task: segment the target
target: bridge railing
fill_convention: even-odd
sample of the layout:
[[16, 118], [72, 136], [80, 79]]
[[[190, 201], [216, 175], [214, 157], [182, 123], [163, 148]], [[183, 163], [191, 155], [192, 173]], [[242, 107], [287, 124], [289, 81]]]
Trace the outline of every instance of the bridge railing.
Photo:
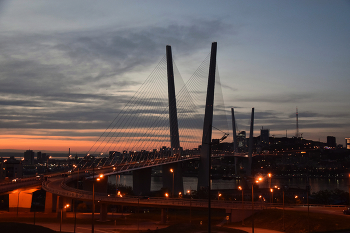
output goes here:
[[[137, 203], [149, 205], [171, 206], [196, 207], [208, 207], [208, 200], [198, 199], [176, 198], [153, 197], [145, 199], [142, 197], [135, 196], [131, 197], [131, 196], [118, 197], [115, 195], [97, 192], [95, 195], [95, 201], [105, 202], [110, 203], [120, 203], [122, 202], [132, 204], [137, 204]], [[60, 186], [64, 190], [54, 190], [49, 187], [49, 181], [44, 182], [43, 185], [45, 190], [55, 193], [59, 195], [75, 198], [87, 200], [92, 200], [92, 192], [83, 190], [76, 189], [67, 185], [66, 182], [72, 181], [75, 177], [73, 177], [61, 182]], [[230, 201], [212, 200], [211, 203], [212, 208], [242, 208], [242, 203], [238, 201]], [[245, 208], [251, 208], [249, 204], [245, 203]]]
[[0, 186], [0, 193], [8, 192], [13, 190], [21, 188], [25, 186], [38, 185], [43, 181], [35, 179], [30, 179], [25, 181], [13, 183], [6, 183], [6, 185], [4, 185]]

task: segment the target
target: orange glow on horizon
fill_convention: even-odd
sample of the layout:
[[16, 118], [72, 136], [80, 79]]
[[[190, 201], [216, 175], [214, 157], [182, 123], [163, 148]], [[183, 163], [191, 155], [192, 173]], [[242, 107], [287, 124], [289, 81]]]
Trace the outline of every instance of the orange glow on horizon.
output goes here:
[[[69, 135], [70, 132], [85, 134], [93, 132], [98, 133], [105, 131], [100, 129], [90, 130], [57, 130], [25, 129], [19, 134], [15, 134], [19, 131], [10, 130], [4, 131], [0, 138], [0, 149], [5, 149], [26, 150], [30, 149], [35, 151], [36, 150], [60, 151], [65, 152], [67, 148], [71, 148], [71, 151], [85, 152], [89, 150], [99, 137], [97, 136], [51, 136], [57, 133], [64, 133]], [[142, 149], [147, 150], [159, 149], [163, 146], [170, 147], [168, 132], [165, 129], [164, 132], [153, 135], [149, 135], [146, 137], [121, 137], [113, 143], [103, 144], [102, 148], [111, 148], [109, 149], [118, 151], [127, 150], [127, 151], [134, 150], [138, 151]], [[191, 135], [182, 135], [179, 137], [185, 136], [181, 146], [185, 149], [191, 149], [196, 148], [201, 144], [199, 140]], [[123, 133], [129, 133], [124, 130], [120, 130]], [[96, 150], [92, 147], [92, 151]], [[141, 131], [144, 129], [137, 129]], [[95, 144], [99, 146], [99, 143]]]

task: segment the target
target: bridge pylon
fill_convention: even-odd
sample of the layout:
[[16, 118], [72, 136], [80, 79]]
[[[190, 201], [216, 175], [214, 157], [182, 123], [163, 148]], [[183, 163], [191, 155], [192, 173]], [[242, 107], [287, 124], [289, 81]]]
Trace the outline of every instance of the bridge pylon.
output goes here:
[[247, 175], [250, 176], [252, 175], [252, 162], [253, 146], [253, 137], [254, 121], [254, 108], [252, 108], [251, 118], [250, 131], [249, 143], [248, 150], [248, 158], [249, 160], [247, 170]]
[[[174, 75], [173, 68], [173, 63], [171, 46], [167, 44], [166, 48], [167, 68], [168, 92], [169, 114], [170, 131], [171, 151], [171, 156], [180, 156], [181, 152], [180, 144], [179, 139], [179, 134], [177, 112], [175, 89]], [[163, 165], [162, 168], [163, 184], [163, 188], [166, 188], [170, 190], [175, 193], [173, 195], [177, 194], [181, 192], [183, 195], [183, 186], [182, 167], [182, 163], [178, 161], [178, 163]], [[170, 169], [173, 169], [173, 173], [170, 172]]]
[[213, 117], [214, 97], [215, 83], [216, 65], [217, 43], [213, 42], [212, 44], [209, 70], [206, 101], [203, 129], [202, 143], [199, 167], [198, 182], [198, 186], [197, 191], [204, 188], [208, 188], [209, 180], [209, 166], [211, 157], [210, 146], [212, 139], [212, 125]]

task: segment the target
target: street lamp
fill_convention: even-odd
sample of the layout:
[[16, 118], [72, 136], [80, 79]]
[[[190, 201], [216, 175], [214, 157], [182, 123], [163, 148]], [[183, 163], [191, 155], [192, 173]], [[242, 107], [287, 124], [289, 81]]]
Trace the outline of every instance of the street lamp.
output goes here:
[[170, 172], [171, 172], [173, 176], [172, 189], [172, 197], [174, 197], [174, 171], [171, 167]]
[[349, 206], [350, 204], [350, 173], [349, 175], [348, 185], [349, 191]]
[[191, 223], [191, 199], [192, 201], [191, 191], [189, 190], [187, 190], [187, 192], [190, 196], [190, 225]]
[[[94, 171], [93, 174], [93, 198], [92, 203], [93, 201], [92, 206], [92, 233], [94, 233], [94, 220], [95, 204], [95, 193], [94, 182], [95, 184]], [[103, 177], [103, 174], [100, 174], [98, 178], [97, 177], [96, 181], [100, 181]]]
[[[272, 174], [270, 173], [268, 173], [268, 177], [269, 179], [268, 180], [269, 184], [269, 188], [271, 193], [270, 197], [272, 201], [272, 194], [273, 196], [272, 192], [274, 191], [271, 191], [271, 182], [272, 184], [271, 180], [272, 178]], [[271, 200], [270, 202], [272, 202]]]
[[285, 212], [284, 214], [285, 210], [285, 192], [288, 188], [289, 187], [285, 185], [284, 184], [281, 188], [283, 192], [283, 217], [282, 215], [283, 221], [283, 231], [285, 231]]
[[[254, 182], [252, 182], [252, 233], [254, 233], [254, 192], [253, 185], [254, 187]], [[255, 182], [255, 183], [259, 183], [259, 181], [262, 181], [262, 177], [259, 177]]]
[[270, 188], [271, 198], [271, 202], [273, 205], [273, 190], [274, 189]]
[[61, 212], [60, 225], [60, 231], [61, 233], [62, 223], [63, 209], [65, 209], [69, 207], [69, 204], [66, 204], [62, 209], [61, 207]]
[[[238, 189], [242, 191], [242, 207], [244, 213], [244, 192], [242, 187], [240, 186], [238, 186]], [[244, 226], [244, 218], [242, 218], [242, 226]]]

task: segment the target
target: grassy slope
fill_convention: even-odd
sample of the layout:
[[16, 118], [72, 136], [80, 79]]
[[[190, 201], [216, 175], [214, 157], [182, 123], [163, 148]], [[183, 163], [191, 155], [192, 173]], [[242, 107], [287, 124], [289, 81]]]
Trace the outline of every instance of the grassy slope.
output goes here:
[[40, 226], [22, 223], [6, 222], [0, 222], [0, 232], [3, 233], [25, 233], [23, 232], [30, 233], [56, 233], [56, 231]]
[[[331, 215], [319, 213], [310, 213], [308, 218], [307, 212], [291, 211], [285, 211], [285, 229], [287, 233], [308, 232], [308, 221], [310, 226], [310, 232], [332, 232], [337, 230], [350, 229], [350, 218], [347, 216], [335, 215]], [[283, 214], [282, 210], [270, 209], [272, 210], [264, 210], [259, 213], [255, 214], [254, 223], [255, 227], [260, 228], [270, 229], [279, 231], [283, 231]], [[244, 222], [247, 227], [251, 226], [252, 218], [247, 218]], [[241, 226], [241, 223], [228, 224], [231, 226]]]

